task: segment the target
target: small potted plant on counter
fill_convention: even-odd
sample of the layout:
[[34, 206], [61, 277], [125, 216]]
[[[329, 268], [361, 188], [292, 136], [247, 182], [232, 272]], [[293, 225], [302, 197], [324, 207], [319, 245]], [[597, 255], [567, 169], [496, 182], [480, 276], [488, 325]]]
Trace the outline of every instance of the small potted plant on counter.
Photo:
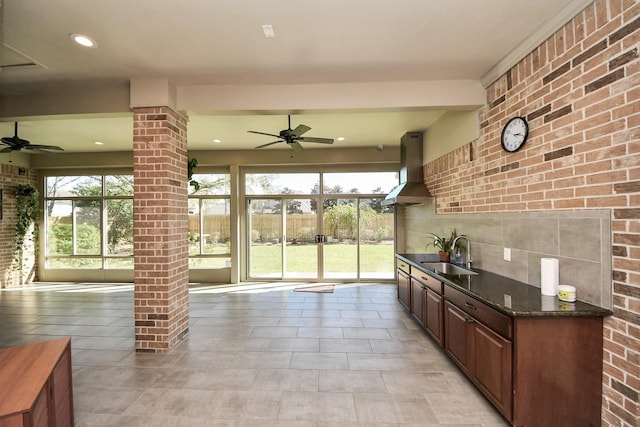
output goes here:
[[429, 242], [425, 245], [425, 251], [428, 247], [432, 246], [438, 249], [439, 258], [441, 262], [450, 262], [452, 255], [455, 255], [455, 249], [454, 242], [458, 236], [456, 231], [457, 230], [453, 229], [449, 237], [439, 236], [433, 233], [427, 233], [433, 240]]

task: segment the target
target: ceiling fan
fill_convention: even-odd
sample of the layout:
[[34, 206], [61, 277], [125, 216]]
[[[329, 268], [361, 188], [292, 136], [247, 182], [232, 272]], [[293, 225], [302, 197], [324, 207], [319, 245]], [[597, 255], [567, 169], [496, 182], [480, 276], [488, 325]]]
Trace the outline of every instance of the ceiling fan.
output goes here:
[[18, 137], [18, 122], [15, 122], [15, 132], [13, 137], [1, 137], [1, 143], [7, 146], [1, 149], [0, 148], [0, 153], [9, 153], [15, 151], [19, 151], [23, 149], [35, 152], [48, 153], [52, 153], [64, 151], [64, 149], [58, 146], [46, 145], [32, 144], [28, 141]]
[[247, 132], [252, 133], [270, 136], [278, 138], [278, 140], [255, 147], [256, 148], [263, 148], [277, 143], [284, 142], [291, 146], [293, 149], [302, 150], [303, 148], [300, 142], [309, 142], [327, 144], [331, 144], [335, 141], [330, 138], [304, 137], [302, 135], [312, 129], [306, 125], [300, 124], [294, 129], [291, 128], [291, 116], [288, 114], [288, 128], [280, 131], [278, 135], [274, 134], [256, 131], [249, 131]]

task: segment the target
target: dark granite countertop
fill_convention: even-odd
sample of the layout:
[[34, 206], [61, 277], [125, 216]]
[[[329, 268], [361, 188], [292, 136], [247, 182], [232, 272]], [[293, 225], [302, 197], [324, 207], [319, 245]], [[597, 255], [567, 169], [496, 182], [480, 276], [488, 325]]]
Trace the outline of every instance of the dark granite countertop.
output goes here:
[[396, 254], [397, 257], [423, 272], [440, 280], [447, 285], [467, 294], [512, 317], [523, 316], [530, 316], [534, 317], [547, 316], [605, 316], [612, 315], [611, 311], [579, 300], [574, 303], [559, 301], [557, 297], [541, 295], [540, 288], [483, 270], [472, 269], [479, 274], [467, 276], [440, 274], [423, 266], [420, 262], [438, 262], [438, 254], [426, 254], [414, 253], [412, 254]]

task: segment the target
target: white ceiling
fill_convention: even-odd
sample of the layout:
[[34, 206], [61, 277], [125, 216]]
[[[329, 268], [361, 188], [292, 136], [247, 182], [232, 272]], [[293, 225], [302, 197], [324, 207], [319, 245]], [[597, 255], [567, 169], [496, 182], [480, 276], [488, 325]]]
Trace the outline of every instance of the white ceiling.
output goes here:
[[[529, 45], [536, 46], [540, 37], [553, 31], [591, 1], [587, 0], [234, 0], [111, 0], [107, 1], [45, 0], [4, 0], [1, 10], [0, 91], [6, 104], [13, 96], [29, 96], [45, 84], [63, 87], [69, 82], [103, 80], [128, 82], [132, 79], [166, 78], [176, 85], [270, 85], [377, 82], [412, 82], [438, 80], [474, 80], [486, 83], [501, 63]], [[306, 136], [345, 138], [340, 147], [398, 144], [403, 132], [427, 129], [447, 108], [443, 108], [354, 111], [335, 110], [309, 111], [189, 111], [188, 149], [227, 149], [250, 148], [270, 141], [269, 137], [247, 134], [247, 129], [275, 133], [287, 127], [286, 113], [293, 112], [292, 127], [303, 122], [312, 128]], [[83, 116], [79, 115], [0, 117], [0, 136], [13, 135], [13, 119], [20, 119], [19, 135], [32, 143], [60, 145], [68, 151], [131, 150], [131, 112], [123, 111], [119, 114]], [[98, 46], [90, 50], [70, 42], [69, 33], [81, 32], [96, 39]], [[264, 38], [262, 24], [272, 24], [276, 38]], [[29, 67], [6, 67], [27, 62], [35, 64]], [[94, 140], [104, 141], [105, 146], [94, 146]], [[224, 141], [218, 145], [210, 141], [216, 137]]]

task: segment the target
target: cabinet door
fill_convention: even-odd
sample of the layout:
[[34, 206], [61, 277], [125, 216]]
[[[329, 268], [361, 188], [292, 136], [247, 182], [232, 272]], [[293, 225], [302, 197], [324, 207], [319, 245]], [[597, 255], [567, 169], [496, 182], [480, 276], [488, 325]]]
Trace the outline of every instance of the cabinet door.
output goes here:
[[50, 418], [49, 407], [51, 395], [49, 389], [49, 384], [45, 384], [42, 389], [36, 400], [32, 409], [31, 416], [31, 427], [45, 427], [49, 426]]
[[408, 275], [402, 270], [398, 269], [397, 271], [398, 289], [398, 299], [409, 311], [410, 307], [410, 279]]
[[420, 325], [424, 326], [424, 308], [425, 290], [420, 282], [411, 278], [411, 313], [414, 317], [420, 324]]
[[473, 325], [473, 334], [474, 348], [472, 378], [479, 388], [485, 395], [502, 413], [507, 419], [511, 419], [512, 395], [513, 386], [512, 381], [512, 343], [476, 321]]
[[425, 322], [424, 322], [426, 330], [441, 347], [443, 346], [443, 300], [442, 296], [441, 296], [429, 289], [426, 289], [425, 302]]
[[58, 362], [53, 371], [51, 379], [52, 383], [54, 414], [56, 422], [55, 427], [74, 425], [72, 402], [73, 397], [71, 379], [71, 369], [70, 350], [68, 347]]
[[469, 375], [470, 358], [473, 353], [472, 344], [473, 346], [470, 324], [466, 314], [455, 306], [445, 300], [444, 318], [445, 316], [445, 349], [455, 362], [462, 370], [465, 374]]
[[25, 418], [27, 422], [29, 417], [21, 413], [17, 414], [10, 416], [0, 418], [0, 427], [25, 427]]

